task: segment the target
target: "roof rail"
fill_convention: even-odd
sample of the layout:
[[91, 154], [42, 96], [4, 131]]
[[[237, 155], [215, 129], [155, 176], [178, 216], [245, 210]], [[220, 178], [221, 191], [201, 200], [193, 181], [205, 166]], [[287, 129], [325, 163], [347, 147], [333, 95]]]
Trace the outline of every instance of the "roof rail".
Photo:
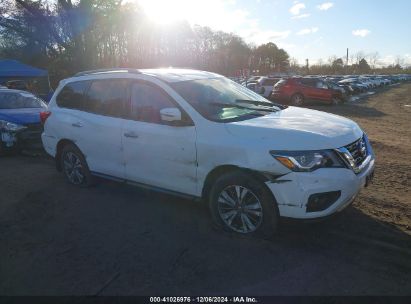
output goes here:
[[125, 72], [137, 74], [141, 74], [141, 73], [138, 69], [130, 68], [104, 68], [106, 69], [101, 69], [91, 70], [79, 72], [74, 75], [74, 77], [84, 76], [86, 75], [103, 73], [114, 72], [122, 71]]

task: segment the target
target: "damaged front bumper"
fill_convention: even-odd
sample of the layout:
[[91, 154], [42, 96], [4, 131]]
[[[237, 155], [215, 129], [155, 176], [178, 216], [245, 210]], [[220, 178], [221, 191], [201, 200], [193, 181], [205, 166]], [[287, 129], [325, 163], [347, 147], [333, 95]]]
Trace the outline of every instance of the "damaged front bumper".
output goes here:
[[40, 124], [39, 125], [35, 124], [36, 125], [23, 126], [17, 130], [0, 129], [0, 143], [2, 148], [7, 150], [10, 149], [29, 149], [33, 148], [36, 149], [41, 148], [42, 144], [41, 143], [41, 138], [42, 128]]
[[[374, 158], [372, 158], [359, 174], [355, 174], [352, 170], [343, 168], [325, 168], [310, 172], [292, 172], [274, 180], [265, 182], [274, 195], [278, 205], [280, 216], [301, 219], [311, 219], [325, 217], [343, 210], [346, 207], [352, 203], [360, 190], [366, 185], [373, 173], [374, 169]], [[311, 209], [309, 203], [318, 196], [321, 205], [321, 197], [317, 195], [323, 195], [325, 199], [332, 200], [324, 202], [323, 207], [316, 210]]]
[[1, 141], [3, 148], [12, 148], [16, 146], [18, 141], [18, 137], [17, 136], [20, 131], [17, 132], [15, 131], [0, 130], [1, 137]]

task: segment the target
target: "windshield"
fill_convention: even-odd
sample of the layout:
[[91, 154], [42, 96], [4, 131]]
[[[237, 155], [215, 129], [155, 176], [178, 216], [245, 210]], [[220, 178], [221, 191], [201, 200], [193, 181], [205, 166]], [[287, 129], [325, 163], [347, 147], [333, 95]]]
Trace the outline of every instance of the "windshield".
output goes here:
[[213, 121], [222, 122], [227, 122], [243, 120], [254, 118], [258, 116], [266, 115], [270, 112], [279, 111], [281, 108], [258, 94], [250, 90], [243, 86], [223, 77], [219, 78], [207, 79], [179, 82], [170, 85], [205, 118]]
[[42, 100], [28, 93], [8, 92], [0, 92], [0, 109], [9, 109], [32, 108], [45, 108], [46, 106]]

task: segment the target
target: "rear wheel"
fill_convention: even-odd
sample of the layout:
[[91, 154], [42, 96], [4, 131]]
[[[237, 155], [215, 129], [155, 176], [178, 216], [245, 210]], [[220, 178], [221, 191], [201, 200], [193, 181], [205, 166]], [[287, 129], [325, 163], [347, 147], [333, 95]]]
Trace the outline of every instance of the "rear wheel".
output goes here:
[[291, 98], [291, 104], [295, 106], [302, 106], [304, 103], [304, 99], [303, 95], [299, 94], [294, 94]]
[[336, 96], [332, 97], [332, 101], [331, 99], [333, 105], [337, 105], [342, 104], [342, 99], [340, 97]]
[[269, 238], [275, 233], [278, 221], [278, 209], [275, 201], [271, 193], [263, 183], [248, 175], [240, 171], [234, 171], [224, 175], [217, 179], [211, 191], [209, 199], [209, 207], [214, 222], [217, 227], [224, 230], [254, 237]]
[[62, 149], [61, 158], [61, 167], [64, 175], [67, 181], [71, 184], [83, 187], [87, 187], [93, 185], [93, 179], [87, 164], [86, 160], [81, 152], [76, 146], [72, 144], [68, 144]]

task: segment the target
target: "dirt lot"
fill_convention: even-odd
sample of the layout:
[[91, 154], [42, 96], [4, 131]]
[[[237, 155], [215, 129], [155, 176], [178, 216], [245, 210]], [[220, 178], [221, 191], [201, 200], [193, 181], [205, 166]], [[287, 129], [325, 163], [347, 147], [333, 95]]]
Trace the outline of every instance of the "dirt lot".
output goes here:
[[284, 222], [278, 235], [270, 241], [244, 239], [212, 230], [206, 208], [201, 204], [104, 180], [92, 189], [78, 189], [65, 183], [61, 175], [55, 171], [53, 162], [45, 157], [18, 156], [0, 159], [0, 295], [211, 295], [223, 294], [264, 295], [411, 295], [411, 152], [411, 84], [403, 84], [372, 96], [360, 102], [335, 107], [317, 106], [312, 107], [349, 117], [357, 121], [369, 135], [377, 156], [377, 168], [374, 183], [363, 191], [354, 204], [338, 217], [319, 223], [306, 223]]

